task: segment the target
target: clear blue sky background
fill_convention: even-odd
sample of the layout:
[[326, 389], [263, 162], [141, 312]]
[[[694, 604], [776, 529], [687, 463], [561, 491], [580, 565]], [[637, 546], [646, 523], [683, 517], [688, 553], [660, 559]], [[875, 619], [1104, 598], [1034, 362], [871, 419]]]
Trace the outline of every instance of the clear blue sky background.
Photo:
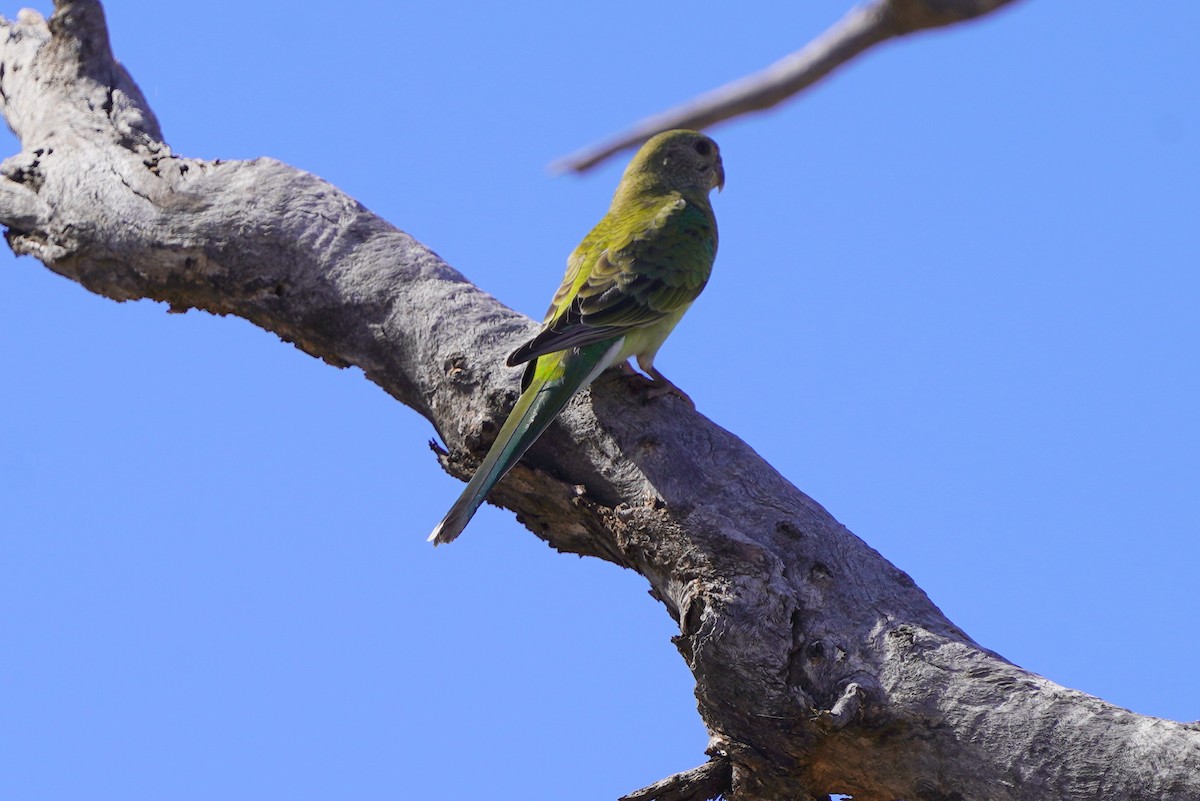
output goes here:
[[[729, 183], [715, 201], [723, 239], [713, 282], [658, 359], [704, 413], [738, 435], [926, 589], [937, 605], [976, 639], [1030, 670], [1139, 712], [1184, 720], [1200, 719], [1197, 565], [1200, 560], [1200, 101], [1200, 5], [1175, 0], [1150, 5], [1030, 1], [981, 22], [911, 39], [873, 52], [785, 108], [718, 127]], [[689, 673], [668, 640], [675, 628], [640, 576], [594, 561], [556, 555], [503, 512], [487, 507], [455, 546], [432, 550], [424, 538], [462, 486], [441, 472], [426, 445], [432, 427], [352, 370], [334, 370], [242, 321], [104, 300], [8, 251], [0, 257], [0, 797], [36, 799], [610, 799], [705, 759]], [[107, 9], [115, 51], [147, 94], [171, 145], [184, 156], [231, 159], [268, 155], [323, 176], [422, 241], [507, 305], [540, 317], [572, 247], [604, 210], [625, 158], [585, 178], [550, 176], [547, 162], [667, 106], [768, 64], [824, 30], [849, 3], [535, 3], [363, 3], [298, 12], [296, 3], [219, 1], [191, 7], [116, 1]]]

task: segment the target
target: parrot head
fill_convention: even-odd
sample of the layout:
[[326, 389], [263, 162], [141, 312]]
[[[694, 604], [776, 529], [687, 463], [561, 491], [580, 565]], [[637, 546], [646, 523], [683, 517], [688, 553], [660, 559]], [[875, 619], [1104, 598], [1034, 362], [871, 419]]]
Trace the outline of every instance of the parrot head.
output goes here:
[[639, 182], [648, 180], [665, 188], [677, 191], [697, 190], [706, 194], [713, 189], [723, 190], [725, 176], [719, 148], [711, 138], [699, 132], [679, 129], [659, 133], [648, 140], [633, 158], [626, 170], [625, 176]]

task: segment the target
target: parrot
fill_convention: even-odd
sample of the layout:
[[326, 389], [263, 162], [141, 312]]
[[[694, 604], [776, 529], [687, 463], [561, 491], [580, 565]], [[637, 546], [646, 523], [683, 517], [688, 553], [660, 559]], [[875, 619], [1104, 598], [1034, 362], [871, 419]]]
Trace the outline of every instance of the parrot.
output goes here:
[[653, 366], [656, 353], [709, 280], [718, 245], [717, 225], [709, 198], [712, 189], [724, 189], [725, 171], [717, 144], [706, 135], [692, 130], [671, 130], [653, 136], [639, 149], [623, 173], [607, 212], [569, 256], [567, 270], [537, 334], [507, 357], [508, 367], [525, 365], [519, 397], [491, 447], [457, 501], [427, 539], [436, 545], [451, 542], [462, 532], [493, 486], [515, 465], [573, 397], [609, 367], [630, 369], [627, 360], [632, 357], [651, 380], [651, 394], [675, 393], [691, 406], [691, 400]]

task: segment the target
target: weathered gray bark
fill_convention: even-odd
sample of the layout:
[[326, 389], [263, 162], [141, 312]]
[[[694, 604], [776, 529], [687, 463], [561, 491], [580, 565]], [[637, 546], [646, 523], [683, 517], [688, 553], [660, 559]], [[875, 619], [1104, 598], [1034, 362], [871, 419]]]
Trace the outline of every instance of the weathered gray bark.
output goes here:
[[[671, 779], [637, 797], [686, 798], [723, 791], [735, 799], [804, 799], [842, 791], [859, 799], [1200, 799], [1200, 728], [1136, 715], [1026, 672], [978, 645], [946, 619], [914, 583], [787, 482], [739, 440], [671, 397], [646, 399], [627, 378], [613, 376], [601, 380], [493, 494], [541, 537], [560, 550], [597, 556], [644, 574], [681, 630], [674, 643], [695, 674], [699, 711], [712, 734], [709, 765]], [[5, 113], [24, 149], [0, 168], [0, 217], [14, 252], [33, 255], [53, 270], [111, 299], [149, 298], [246, 318], [334, 365], [360, 365], [370, 379], [430, 420], [452, 450], [443, 463], [458, 476], [466, 473], [517, 390], [501, 356], [533, 324], [485, 295], [418, 243], [319, 178], [274, 161], [206, 162], [172, 155], [134, 82], [111, 57], [101, 9], [95, 0], [60, 2], [50, 23], [27, 11], [0, 34], [0, 85]]]

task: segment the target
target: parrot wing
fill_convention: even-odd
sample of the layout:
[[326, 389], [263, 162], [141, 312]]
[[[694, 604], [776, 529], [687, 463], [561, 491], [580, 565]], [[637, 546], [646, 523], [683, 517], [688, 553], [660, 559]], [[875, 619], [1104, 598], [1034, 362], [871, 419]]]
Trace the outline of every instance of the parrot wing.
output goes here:
[[635, 328], [653, 325], [690, 304], [697, 297], [707, 281], [716, 250], [716, 229], [710, 208], [701, 208], [674, 192], [658, 202], [619, 217], [605, 217], [572, 254], [564, 281], [554, 298], [541, 332], [508, 356], [508, 366], [515, 366], [550, 353], [610, 339]]

